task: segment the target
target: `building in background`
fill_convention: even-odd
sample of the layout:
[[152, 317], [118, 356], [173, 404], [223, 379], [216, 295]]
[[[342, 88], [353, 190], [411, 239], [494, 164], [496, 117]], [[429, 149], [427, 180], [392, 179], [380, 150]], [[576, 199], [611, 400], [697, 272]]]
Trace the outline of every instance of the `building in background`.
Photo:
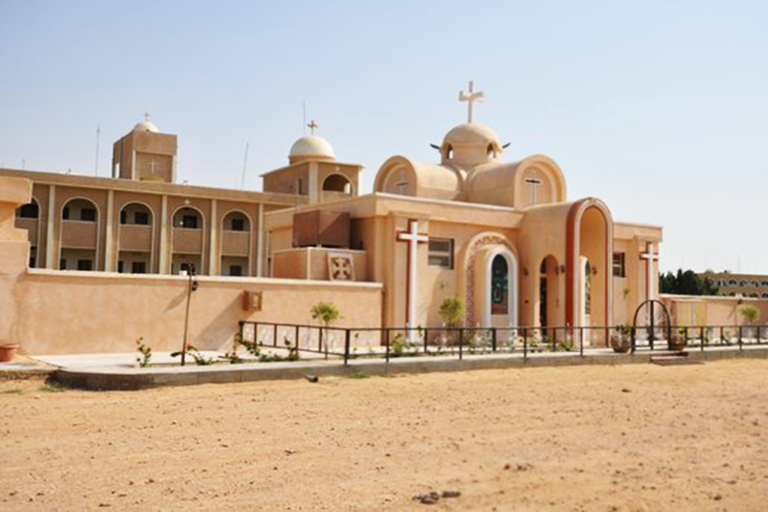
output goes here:
[[718, 289], [718, 295], [734, 297], [768, 299], [768, 275], [750, 274], [741, 274], [726, 272], [717, 273], [710, 271], [699, 274], [700, 278], [710, 279]]

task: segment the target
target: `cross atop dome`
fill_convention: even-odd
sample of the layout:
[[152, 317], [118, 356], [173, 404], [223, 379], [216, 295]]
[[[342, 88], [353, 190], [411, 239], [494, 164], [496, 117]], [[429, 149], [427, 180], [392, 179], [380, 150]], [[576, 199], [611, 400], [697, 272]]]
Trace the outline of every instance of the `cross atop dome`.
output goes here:
[[474, 123], [475, 113], [475, 103], [485, 101], [485, 96], [483, 92], [479, 91], [475, 92], [475, 86], [474, 81], [469, 81], [469, 91], [459, 91], [459, 102], [468, 102], [468, 123]]
[[316, 120], [311, 120], [307, 127], [310, 128], [311, 134], [315, 135], [314, 134], [316, 129], [320, 127], [319, 126], [315, 121]]

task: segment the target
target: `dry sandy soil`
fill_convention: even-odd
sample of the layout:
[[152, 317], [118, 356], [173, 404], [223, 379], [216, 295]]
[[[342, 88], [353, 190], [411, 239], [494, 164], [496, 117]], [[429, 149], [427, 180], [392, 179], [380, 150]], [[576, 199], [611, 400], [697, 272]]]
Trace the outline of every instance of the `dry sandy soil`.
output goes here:
[[[317, 385], [302, 381], [215, 385], [130, 392], [51, 391], [38, 382], [0, 382], [0, 431], [3, 443], [0, 474], [0, 510], [75, 510], [103, 508], [145, 510], [520, 510], [767, 510], [768, 499], [768, 361], [730, 361], [678, 367], [642, 366], [553, 368], [435, 374], [395, 377], [321, 379]], [[413, 495], [431, 491], [458, 490], [462, 496], [427, 505], [412, 500]]]

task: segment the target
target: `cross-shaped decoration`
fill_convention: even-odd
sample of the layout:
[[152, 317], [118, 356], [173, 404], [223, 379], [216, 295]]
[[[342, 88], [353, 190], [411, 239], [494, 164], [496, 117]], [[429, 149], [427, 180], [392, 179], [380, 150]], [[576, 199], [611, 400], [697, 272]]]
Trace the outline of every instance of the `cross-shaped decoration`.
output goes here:
[[408, 243], [407, 284], [406, 315], [406, 325], [408, 328], [408, 340], [412, 343], [416, 341], [417, 333], [415, 329], [416, 310], [418, 273], [417, 263], [418, 261], [418, 244], [429, 243], [429, 238], [427, 234], [418, 232], [418, 220], [410, 219], [408, 222], [408, 230], [399, 230], [396, 237], [396, 241]]
[[538, 187], [543, 182], [534, 174], [524, 180], [529, 188], [529, 205], [537, 205], [537, 193]]
[[150, 163], [150, 174], [154, 179], [155, 171], [155, 159], [153, 158], [151, 158]]
[[468, 102], [468, 123], [473, 123], [475, 116], [475, 103], [485, 101], [485, 96], [483, 92], [475, 91], [475, 86], [474, 81], [470, 81], [468, 91], [459, 91], [459, 102]]
[[405, 176], [405, 172], [402, 168], [399, 173], [399, 180], [395, 183], [395, 187], [398, 189], [398, 193], [405, 196], [405, 189], [410, 183]]
[[314, 120], [311, 120], [309, 124], [307, 125], [310, 129], [311, 134], [315, 135], [314, 134], [316, 129], [320, 127], [319, 126]]
[[655, 299], [655, 290], [653, 274], [654, 274], [654, 262], [658, 262], [659, 260], [658, 254], [654, 252], [654, 245], [650, 242], [646, 242], [646, 251], [640, 254], [640, 259], [646, 261], [646, 299], [648, 300]]

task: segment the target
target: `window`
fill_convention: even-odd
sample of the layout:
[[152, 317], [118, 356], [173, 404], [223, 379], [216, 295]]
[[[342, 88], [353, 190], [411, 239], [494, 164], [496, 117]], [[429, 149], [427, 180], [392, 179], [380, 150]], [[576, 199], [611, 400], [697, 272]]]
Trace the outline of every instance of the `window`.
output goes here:
[[453, 269], [453, 247], [454, 243], [453, 239], [447, 239], [429, 238], [429, 250], [428, 261], [430, 266], [447, 269]]
[[244, 219], [240, 218], [233, 218], [231, 222], [231, 231], [245, 231], [245, 224]]
[[622, 278], [626, 277], [625, 264], [625, 252], [613, 253], [613, 276]]
[[127, 211], [123, 210], [120, 213], [120, 224], [124, 225], [127, 224], [128, 224], [127, 215]]
[[147, 212], [143, 211], [136, 211], [134, 216], [134, 220], [136, 225], [149, 225], [149, 215]]
[[78, 259], [77, 264], [77, 270], [80, 271], [91, 271], [92, 269], [92, 260], [84, 259]]
[[198, 229], [198, 220], [197, 216], [193, 215], [184, 215], [182, 219], [181, 227], [188, 229]]
[[81, 221], [94, 222], [96, 221], [96, 210], [92, 208], [81, 208], [80, 219]]
[[146, 263], [142, 261], [134, 261], [133, 263], [132, 261], [132, 266], [131, 270], [133, 274], [145, 274], [146, 272]]
[[18, 217], [25, 218], [37, 219], [39, 214], [37, 204], [33, 203], [21, 206], [18, 210]]
[[67, 268], [67, 260], [65, 259], [60, 259], [59, 266], [59, 270], [66, 270]]
[[506, 258], [501, 255], [496, 255], [492, 262], [491, 287], [491, 314], [496, 315], [505, 315], [509, 313], [508, 308], [508, 266]]
[[29, 268], [35, 268], [36, 266], [36, 260], [35, 256], [30, 256], [29, 261]]
[[123, 273], [124, 271], [124, 261], [120, 260], [119, 262], [118, 260], [118, 265], [117, 269], [118, 273]]
[[68, 206], [65, 206], [62, 211], [62, 219], [65, 220], [69, 220], [70, 216], [70, 210]]
[[229, 270], [229, 275], [232, 276], [242, 276], [242, 266], [238, 265], [230, 265]]

